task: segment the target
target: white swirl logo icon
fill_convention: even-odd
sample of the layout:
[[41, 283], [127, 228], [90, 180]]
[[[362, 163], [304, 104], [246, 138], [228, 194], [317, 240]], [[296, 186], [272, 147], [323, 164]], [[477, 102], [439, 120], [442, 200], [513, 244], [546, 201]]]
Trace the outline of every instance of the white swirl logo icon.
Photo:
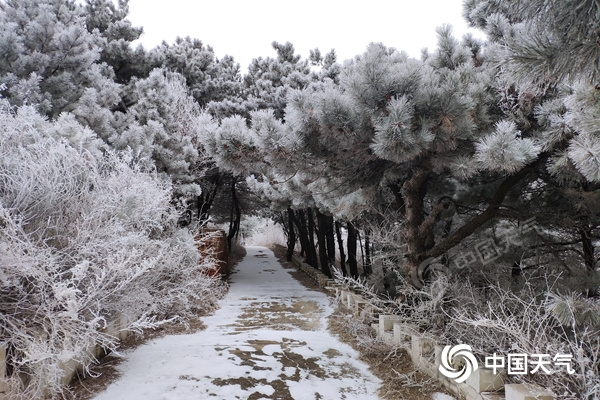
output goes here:
[[445, 376], [456, 381], [458, 383], [464, 382], [470, 375], [474, 371], [478, 369], [478, 363], [473, 354], [472, 353], [472, 349], [469, 345], [461, 344], [462, 345], [450, 346], [445, 346], [441, 354], [441, 364], [439, 367], [439, 371]]

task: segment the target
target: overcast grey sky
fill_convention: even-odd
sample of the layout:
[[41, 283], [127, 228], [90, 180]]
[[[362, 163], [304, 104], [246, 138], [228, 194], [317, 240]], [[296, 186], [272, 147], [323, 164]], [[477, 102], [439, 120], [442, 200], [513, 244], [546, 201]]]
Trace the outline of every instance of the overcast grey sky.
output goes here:
[[310, 50], [318, 47], [323, 54], [335, 48], [340, 62], [364, 52], [369, 42], [378, 42], [408, 52], [410, 56], [419, 57], [422, 48], [434, 49], [436, 42], [435, 28], [445, 23], [452, 24], [456, 37], [460, 37], [468, 31], [475, 33], [479, 37], [484, 37], [481, 32], [468, 28], [462, 16], [462, 0], [372, 0], [356, 2], [333, 0], [305, 0], [298, 2], [267, 0], [168, 0], [130, 0], [130, 19], [134, 25], [145, 27], [141, 42], [147, 49], [166, 41], [171, 44], [177, 36], [188, 36], [197, 38], [214, 48], [217, 56], [232, 55], [245, 71], [252, 58], [276, 55], [270, 44], [274, 40], [283, 43], [288, 41], [294, 44], [296, 52], [307, 58]]

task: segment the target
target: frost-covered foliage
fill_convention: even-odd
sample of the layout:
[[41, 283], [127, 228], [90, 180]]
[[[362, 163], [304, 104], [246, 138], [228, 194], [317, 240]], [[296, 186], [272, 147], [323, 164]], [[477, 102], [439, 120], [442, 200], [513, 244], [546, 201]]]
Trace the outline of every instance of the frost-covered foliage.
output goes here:
[[11, 398], [39, 398], [46, 394], [62, 394], [61, 379], [66, 363], [74, 359], [87, 367], [93, 359], [93, 348], [97, 343], [109, 351], [117, 348], [116, 338], [104, 330], [118, 316], [127, 322], [121, 329], [138, 330], [155, 326], [163, 321], [212, 309], [222, 289], [219, 280], [207, 276], [202, 272], [213, 264], [207, 259], [200, 260], [192, 233], [176, 228], [178, 213], [171, 204], [172, 192], [171, 185], [132, 160], [131, 152], [118, 153], [102, 148], [102, 144], [90, 130], [84, 128], [66, 114], [53, 123], [26, 107], [14, 111], [3, 102], [0, 111], [0, 239], [0, 316], [2, 328], [0, 342], [8, 346], [12, 371], [10, 386]]
[[510, 375], [508, 383], [530, 382], [550, 389], [562, 399], [596, 399], [600, 394], [600, 307], [596, 300], [583, 297], [579, 293], [560, 290], [559, 280], [539, 277], [509, 288], [506, 284], [489, 284], [479, 286], [467, 281], [461, 281], [445, 276], [439, 276], [422, 289], [416, 289], [400, 277], [397, 294], [394, 298], [382, 297], [368, 281], [341, 276], [338, 272], [335, 279], [344, 286], [358, 289], [368, 304], [381, 313], [400, 315], [404, 323], [419, 331], [421, 335], [432, 338], [441, 345], [469, 344], [482, 366], [486, 357], [495, 354], [505, 357], [509, 354], [550, 354], [552, 358], [557, 354], [572, 355], [571, 366], [575, 372], [570, 375], [564, 367], [550, 367], [555, 370], [551, 375], [540, 371], [536, 374]]
[[144, 30], [140, 27], [133, 27], [131, 22], [127, 18], [129, 10], [129, 0], [120, 0], [116, 2], [109, 0], [85, 0], [85, 9], [86, 26], [88, 31], [96, 36], [100, 50], [100, 62], [105, 63], [112, 68], [116, 82], [123, 84], [129, 82], [133, 76], [146, 76], [150, 68], [147, 61], [147, 54], [141, 44], [134, 50], [131, 43], [139, 38]]
[[514, 2], [503, 2], [495, 0], [467, 0], [465, 4], [463, 14], [471, 25], [486, 30], [494, 41], [501, 41], [508, 51], [506, 61], [511, 73], [525, 80], [542, 80], [550, 78], [566, 78], [576, 81], [583, 77], [587, 81], [597, 81], [600, 70], [600, 51], [597, 40], [600, 29], [600, 6], [596, 0], [530, 0]]
[[241, 223], [240, 232], [243, 238], [243, 244], [253, 246], [264, 246], [269, 247], [275, 245], [285, 246], [285, 235], [280, 225], [275, 223], [272, 219], [261, 217], [248, 217]]
[[242, 80], [239, 69], [239, 64], [235, 63], [233, 57], [227, 56], [221, 59], [217, 59], [212, 48], [203, 44], [200, 40], [196, 39], [178, 37], [172, 45], [165, 42], [150, 52], [149, 56], [151, 65], [180, 74], [183, 76], [193, 98], [204, 108], [210, 102], [220, 102], [226, 99], [236, 100], [242, 96]]
[[496, 130], [493, 134], [481, 139], [475, 146], [476, 148], [475, 159], [485, 168], [505, 171], [512, 174], [523, 168], [529, 163], [536, 159], [541, 149], [534, 141], [528, 138], [521, 139], [515, 123], [511, 121], [501, 121], [496, 124]]
[[6, 84], [6, 89], [3, 94], [15, 104], [37, 104], [41, 112], [55, 116], [70, 109], [97, 77], [101, 68], [95, 63], [100, 56], [95, 36], [87, 31], [81, 6], [70, 0], [16, 0], [3, 2], [0, 6], [0, 37], [1, 47], [0, 66], [0, 82]]
[[594, 182], [600, 182], [600, 141], [598, 137], [600, 130], [600, 94], [597, 87], [590, 84], [582, 84], [574, 85], [573, 93], [565, 98], [566, 111], [564, 114], [565, 123], [571, 132], [576, 132], [577, 134], [570, 142], [567, 152], [569, 158], [572, 162], [577, 170], [588, 180]]
[[[155, 50], [152, 58], [141, 48], [132, 50], [131, 42], [139, 37], [142, 29], [133, 27], [126, 18], [128, 10], [127, 1], [122, 1], [117, 5], [107, 0], [88, 0], [85, 6], [73, 1], [45, 0], [20, 2], [7, 1], [0, 6], [0, 92], [13, 106], [32, 105], [42, 114], [57, 120], [63, 112], [70, 112], [77, 121], [93, 131], [112, 148], [118, 150], [131, 149], [135, 157], [170, 178], [175, 184], [175, 191], [185, 195], [199, 195], [199, 166], [203, 161], [196, 125], [200, 107], [192, 96], [205, 90], [196, 86], [227, 85], [229, 80], [220, 81], [215, 75], [227, 73], [226, 64], [236, 71], [231, 57], [217, 65], [212, 50], [202, 56], [193, 51], [185, 52], [191, 41], [185, 41], [172, 48]], [[212, 68], [209, 83], [195, 69], [202, 70]], [[174, 60], [198, 67], [183, 69], [174, 64]], [[212, 92], [202, 94], [206, 100], [218, 95]], [[204, 59], [205, 63], [200, 66], [197, 59]]]
[[565, 368], [560, 367], [551, 375], [543, 373], [509, 376], [513, 382], [532, 382], [551, 389], [562, 399], [597, 399], [600, 395], [600, 353], [598, 349], [600, 342], [600, 308], [598, 302], [575, 293], [561, 293], [555, 284], [545, 288], [527, 281], [520, 289], [511, 290], [499, 285], [491, 285], [484, 288], [477, 288], [467, 284], [460, 284], [456, 287], [449, 288], [454, 306], [447, 308], [447, 324], [443, 338], [449, 343], [469, 343], [480, 360], [494, 353], [505, 355], [510, 354], [550, 354], [552, 358], [557, 354], [572, 355], [571, 366], [575, 373], [569, 374]]
[[529, 125], [536, 120], [543, 127], [537, 139], [545, 151], [553, 151], [548, 167], [557, 180], [564, 182], [575, 182], [581, 179], [574, 169], [590, 182], [600, 182], [599, 145], [597, 136], [600, 126], [598, 122], [598, 79], [600, 72], [600, 53], [598, 42], [600, 7], [598, 1], [554, 1], [530, 0], [515, 2], [502, 2], [486, 0], [470, 0], [465, 3], [464, 14], [470, 24], [485, 30], [492, 40], [488, 46], [495, 59], [503, 65], [498, 84], [504, 86], [507, 96], [513, 98], [510, 114], [514, 114], [522, 124]]
[[190, 95], [182, 76], [159, 69], [154, 69], [148, 78], [135, 82], [134, 91], [137, 102], [127, 113], [136, 120], [117, 137], [110, 138], [112, 145], [120, 149], [131, 148], [139, 158], [151, 162], [160, 174], [164, 174], [180, 187], [185, 187], [187, 194], [199, 195], [199, 187], [189, 186], [201, 176], [200, 165], [203, 159], [199, 125], [200, 107]]

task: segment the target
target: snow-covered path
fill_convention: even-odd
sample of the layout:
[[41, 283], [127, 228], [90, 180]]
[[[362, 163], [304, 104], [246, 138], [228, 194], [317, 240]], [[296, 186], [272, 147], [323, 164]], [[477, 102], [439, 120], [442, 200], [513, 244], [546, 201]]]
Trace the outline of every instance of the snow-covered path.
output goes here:
[[271, 251], [261, 247], [248, 247], [246, 256], [232, 276], [230, 291], [215, 314], [204, 319], [208, 329], [189, 335], [173, 335], [154, 340], [125, 354], [126, 360], [119, 366], [122, 376], [94, 399], [96, 400], [137, 399], [143, 400], [232, 399], [274, 399], [283, 400], [348, 399], [365, 400], [378, 399], [376, 392], [380, 381], [369, 372], [366, 365], [357, 360], [358, 354], [349, 346], [340, 342], [326, 330], [326, 317], [333, 311], [325, 294], [307, 289], [295, 280], [279, 263]]

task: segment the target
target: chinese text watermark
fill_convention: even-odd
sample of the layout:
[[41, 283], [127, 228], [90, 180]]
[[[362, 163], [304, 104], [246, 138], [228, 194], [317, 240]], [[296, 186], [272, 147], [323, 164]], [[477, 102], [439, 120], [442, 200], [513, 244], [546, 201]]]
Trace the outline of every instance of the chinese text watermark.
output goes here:
[[[495, 375], [501, 370], [506, 370], [507, 375], [523, 375], [540, 373], [551, 374], [562, 370], [570, 374], [576, 373], [572, 366], [572, 355], [556, 353], [553, 357], [551, 354], [537, 354], [511, 353], [504, 356], [495, 354], [485, 357], [485, 368], [491, 369]], [[446, 346], [442, 349], [439, 371], [445, 376], [454, 380], [458, 383], [464, 382], [471, 374], [471, 373], [479, 368], [478, 362], [473, 354], [470, 346], [462, 344], [454, 346]]]

